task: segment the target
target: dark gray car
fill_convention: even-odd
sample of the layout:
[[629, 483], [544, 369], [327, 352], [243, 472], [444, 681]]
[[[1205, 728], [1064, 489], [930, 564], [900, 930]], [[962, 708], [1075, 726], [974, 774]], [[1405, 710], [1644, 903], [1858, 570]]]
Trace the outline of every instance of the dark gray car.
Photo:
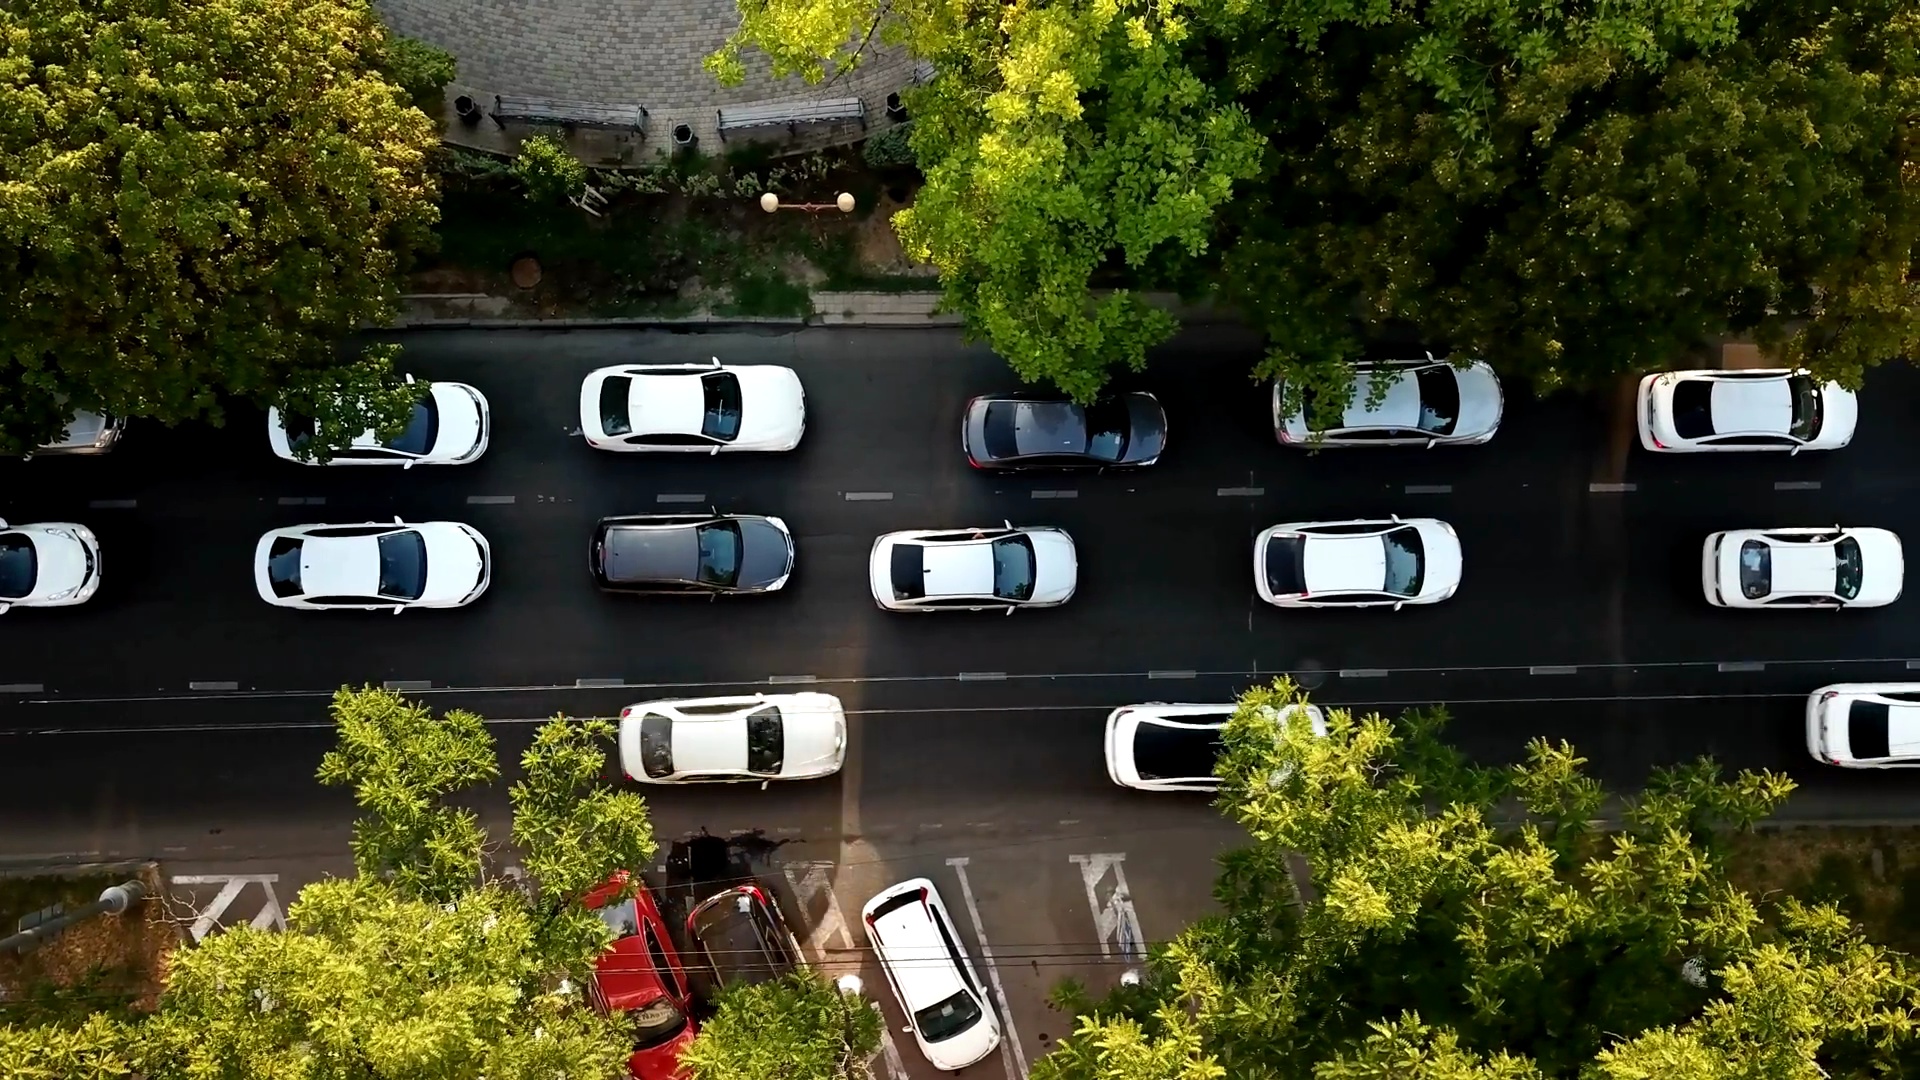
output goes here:
[[963, 423], [963, 447], [973, 467], [994, 470], [1137, 468], [1155, 463], [1164, 449], [1168, 432], [1165, 412], [1153, 395], [1137, 391], [1104, 399], [1085, 407], [1059, 396], [1021, 394], [977, 397], [968, 402]]
[[612, 516], [598, 522], [590, 550], [590, 570], [598, 587], [613, 592], [667, 595], [708, 595], [761, 593], [779, 590], [787, 581], [794, 565], [794, 544], [790, 533], [781, 519], [754, 515], [663, 515]]

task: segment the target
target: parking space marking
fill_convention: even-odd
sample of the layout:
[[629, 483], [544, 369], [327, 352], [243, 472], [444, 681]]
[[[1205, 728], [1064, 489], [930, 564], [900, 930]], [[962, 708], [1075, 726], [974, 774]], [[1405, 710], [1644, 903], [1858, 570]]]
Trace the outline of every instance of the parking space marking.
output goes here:
[[[1123, 869], [1125, 853], [1069, 855], [1068, 860], [1079, 867], [1103, 957], [1113, 957], [1116, 944], [1123, 959], [1136, 962], [1145, 958], [1144, 938]], [[1099, 900], [1099, 893], [1109, 874], [1113, 878], [1105, 905]]]
[[221, 884], [220, 890], [208, 904], [198, 910], [196, 920], [188, 930], [196, 944], [218, 927], [220, 917], [249, 884], [259, 884], [266, 895], [266, 902], [250, 922], [255, 929], [285, 931], [284, 916], [273, 885], [278, 882], [278, 874], [208, 874], [204, 875], [175, 875], [170, 880], [173, 885], [198, 885]]
[[1076, 499], [1078, 495], [1077, 489], [1054, 489], [1044, 490], [1035, 490], [1030, 493], [1031, 498], [1037, 500], [1062, 499]]
[[895, 497], [891, 491], [881, 492], [863, 492], [849, 491], [843, 493], [844, 500], [849, 502], [868, 501], [890, 501]]
[[1216, 491], [1217, 497], [1258, 497], [1264, 495], [1264, 487], [1248, 486], [1240, 486], [1236, 487], [1219, 487]]
[[685, 494], [656, 494], [656, 502], [660, 504], [694, 504], [703, 503], [708, 501], [704, 493], [689, 493]]
[[825, 912], [809, 932], [805, 946], [823, 961], [828, 939], [837, 934], [841, 943], [837, 948], [851, 950], [857, 948], [831, 885], [835, 863], [828, 861], [805, 861], [788, 864], [782, 868], [802, 913], [811, 913], [814, 897], [825, 894]]
[[516, 501], [516, 495], [469, 495], [466, 499], [467, 505], [513, 505]]
[[1822, 485], [1820, 481], [1776, 481], [1773, 486], [1775, 491], [1811, 491], [1820, 490]]
[[1451, 484], [1410, 484], [1405, 486], [1405, 493], [1409, 495], [1427, 494], [1440, 495], [1450, 494], [1454, 488]]
[[970, 858], [963, 856], [945, 859], [958, 878], [967, 910], [972, 922], [1004, 1026], [1001, 1048], [1009, 1077], [1017, 1076], [1021, 1080], [1028, 1080], [1028, 1068], [1013, 1017], [979, 912], [966, 871]]
[[88, 505], [90, 509], [132, 509], [137, 508], [137, 499], [98, 499], [90, 501]]
[[1588, 485], [1589, 494], [1624, 494], [1636, 491], [1637, 484], [1629, 482], [1593, 482]]

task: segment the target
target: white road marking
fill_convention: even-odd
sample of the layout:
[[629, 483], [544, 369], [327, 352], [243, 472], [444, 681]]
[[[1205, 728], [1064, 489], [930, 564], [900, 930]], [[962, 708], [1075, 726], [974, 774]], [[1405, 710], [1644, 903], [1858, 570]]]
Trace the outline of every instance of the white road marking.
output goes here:
[[1241, 486], [1237, 487], [1219, 487], [1215, 494], [1220, 497], [1258, 497], [1264, 495], [1264, 487]]
[[958, 681], [1004, 681], [1007, 677], [1006, 672], [970, 672], [964, 671], [957, 674]]
[[12, 683], [8, 684], [0, 684], [0, 693], [29, 694], [38, 694], [44, 692], [44, 684], [38, 683]]
[[1039, 500], [1064, 499], [1077, 499], [1078, 491], [1074, 489], [1053, 489], [1051, 490], [1035, 490], [1030, 493], [1032, 499]]
[[[1103, 956], [1111, 957], [1113, 945], [1118, 944], [1122, 959], [1137, 961], [1145, 958], [1144, 938], [1123, 869], [1125, 853], [1070, 855], [1068, 860], [1079, 866]], [[1114, 879], [1108, 900], [1103, 906], [1098, 897], [1099, 887], [1110, 873]]]
[[238, 683], [234, 681], [194, 681], [189, 683], [189, 689], [197, 691], [229, 691], [238, 689]]
[[904, 1067], [900, 1053], [893, 1039], [889, 1024], [878, 1003], [868, 1002], [881, 1016], [881, 1051], [889, 1080], [909, 1080], [908, 1074]]
[[1820, 490], [1822, 485], [1821, 481], [1776, 481], [1773, 486], [1775, 491], [1807, 491]]
[[1913, 670], [1920, 669], [1920, 660], [1907, 660], [1905, 666], [1907, 670]]
[[656, 494], [656, 502], [660, 504], [695, 504], [707, 502], [707, 496], [703, 493], [694, 493], [690, 494]]
[[133, 509], [137, 507], [137, 499], [101, 499], [89, 501], [88, 505], [90, 509]]
[[516, 495], [469, 495], [466, 499], [467, 505], [513, 505], [516, 501]]
[[1578, 667], [1574, 665], [1538, 665], [1529, 668], [1529, 675], [1572, 675], [1577, 673]]
[[1354, 669], [1340, 669], [1338, 673], [1341, 678], [1353, 679], [1362, 678], [1380, 678], [1389, 676], [1389, 669], [1356, 668]]
[[1589, 494], [1618, 494], [1631, 493], [1637, 490], [1637, 484], [1629, 482], [1593, 482], [1588, 485]]
[[576, 678], [575, 683], [576, 688], [610, 688], [621, 687], [625, 685], [625, 680], [621, 678]]
[[824, 894], [826, 902], [824, 914], [808, 934], [805, 945], [819, 959], [824, 960], [828, 940], [837, 935], [840, 941], [837, 948], [849, 950], [857, 947], [831, 885], [834, 862], [808, 861], [788, 864], [783, 869], [802, 912], [810, 912], [814, 897]]
[[1767, 665], [1763, 662], [1719, 662], [1716, 666], [1718, 671], [1723, 673], [1734, 672], [1759, 672], [1764, 670]]
[[844, 500], [850, 502], [875, 501], [891, 501], [895, 497], [891, 491], [879, 492], [858, 492], [850, 491], [843, 494]]
[[1148, 679], [1153, 680], [1190, 680], [1197, 677], [1197, 671], [1190, 669], [1153, 670], [1148, 673]]
[[1007, 1066], [1009, 1077], [1016, 1076], [1021, 1080], [1028, 1080], [1028, 1068], [1009, 1004], [991, 950], [965, 868], [969, 863], [969, 857], [948, 857], [946, 861], [958, 877], [966, 907], [973, 925], [1005, 1030], [1001, 1042], [1003, 1060], [1011, 1056]]
[[385, 689], [397, 691], [410, 691], [429, 690], [433, 688], [432, 680], [410, 680], [396, 679], [394, 680], [387, 680], [382, 684]]
[[259, 884], [266, 895], [266, 902], [250, 923], [257, 929], [285, 930], [283, 912], [273, 886], [278, 880], [278, 874], [202, 875], [176, 875], [171, 878], [172, 884], [181, 885], [221, 884], [221, 889], [207, 905], [199, 910], [197, 919], [188, 930], [196, 944], [218, 927], [220, 917], [248, 884]]
[[1439, 495], [1451, 493], [1454, 487], [1450, 484], [1424, 485], [1415, 484], [1409, 484], [1404, 488], [1407, 495], [1428, 494], [1434, 494]]
[[798, 675], [771, 675], [768, 680], [772, 685], [795, 685], [816, 683], [818, 679], [817, 675], [807, 674]]
[[310, 505], [317, 506], [324, 505], [327, 500], [323, 497], [279, 497], [276, 502], [281, 506], [297, 506]]

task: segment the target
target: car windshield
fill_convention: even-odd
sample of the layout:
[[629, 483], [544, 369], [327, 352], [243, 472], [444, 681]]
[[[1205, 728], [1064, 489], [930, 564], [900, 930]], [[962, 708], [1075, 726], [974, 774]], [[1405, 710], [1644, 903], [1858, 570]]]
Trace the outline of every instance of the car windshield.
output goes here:
[[1863, 577], [1862, 554], [1858, 541], [1851, 537], [1844, 537], [1834, 545], [1836, 568], [1836, 594], [1843, 599], [1851, 600], [1857, 598], [1860, 592]]
[[1673, 387], [1672, 398], [1673, 423], [1676, 435], [1684, 439], [1700, 439], [1714, 434], [1711, 405], [1714, 382], [1706, 380], [1693, 379], [1680, 381]]
[[780, 773], [783, 763], [784, 749], [783, 718], [777, 706], [769, 705], [752, 713], [746, 718], [747, 736], [747, 767], [750, 772], [762, 775], [775, 776]]
[[948, 1039], [972, 1027], [981, 1017], [980, 1005], [969, 992], [964, 989], [941, 1001], [914, 1014], [915, 1026], [924, 1040], [930, 1043]]
[[1769, 594], [1771, 586], [1771, 548], [1764, 541], [1748, 540], [1743, 543], [1739, 555], [1739, 582], [1742, 594], [1746, 599], [1761, 599]]
[[609, 436], [629, 435], [632, 431], [630, 403], [631, 391], [631, 378], [624, 376], [613, 376], [605, 380], [600, 393], [599, 406], [600, 423], [604, 433]]
[[302, 591], [301, 568], [303, 543], [301, 539], [283, 536], [275, 539], [269, 550], [268, 565], [269, 582], [276, 596], [283, 598], [299, 595]]
[[416, 601], [423, 594], [427, 576], [427, 558], [424, 538], [415, 529], [386, 533], [378, 538], [379, 566], [378, 592], [381, 597]]
[[1385, 557], [1385, 575], [1384, 592], [1411, 597], [1419, 594], [1423, 583], [1424, 550], [1418, 530], [1411, 526], [1404, 526], [1382, 535]]
[[1454, 431], [1460, 412], [1459, 382], [1450, 368], [1442, 365], [1421, 367], [1416, 374], [1420, 403], [1418, 423], [1420, 430], [1435, 435], [1446, 436]]
[[634, 1035], [633, 1049], [638, 1050], [650, 1049], [668, 1043], [686, 1027], [687, 1018], [671, 999], [664, 995], [643, 1006], [627, 1011]]
[[37, 556], [31, 539], [22, 533], [11, 532], [0, 536], [0, 597], [15, 599], [26, 596], [33, 588], [37, 579]]
[[1135, 768], [1141, 778], [1147, 780], [1191, 780], [1213, 776], [1217, 760], [1222, 750], [1221, 728], [1176, 726], [1156, 723], [1142, 723], [1136, 730], [1134, 745]]
[[1124, 399], [1115, 399], [1100, 402], [1086, 409], [1087, 439], [1087, 456], [1105, 461], [1120, 461], [1125, 454], [1130, 429], [1128, 408]]
[[672, 721], [665, 716], [649, 713], [643, 717], [640, 726], [640, 750], [644, 772], [649, 778], [659, 779], [671, 776], [674, 771], [672, 751]]
[[737, 377], [731, 372], [721, 371], [703, 375], [704, 412], [702, 435], [721, 441], [732, 441], [738, 436], [741, 425], [741, 389]]
[[1820, 385], [1809, 376], [1793, 376], [1789, 381], [1792, 415], [1789, 432], [1795, 438], [1810, 441], [1818, 436], [1822, 421], [1822, 408], [1823, 402]]
[[612, 940], [617, 941], [640, 934], [640, 927], [635, 898], [629, 897], [619, 901], [603, 905], [595, 910], [595, 914], [608, 928], [612, 934]]
[[312, 441], [316, 432], [316, 425], [314, 419], [310, 417], [281, 412], [281, 423], [288, 440], [289, 448], [298, 451]]
[[1890, 756], [1889, 707], [1883, 703], [1855, 698], [1848, 707], [1848, 745], [1852, 758], [1867, 760], [1883, 758]]
[[992, 544], [994, 578], [993, 591], [997, 598], [1012, 600], [1028, 600], [1034, 593], [1036, 570], [1034, 548], [1026, 536], [1017, 534], [996, 540]]
[[438, 411], [430, 394], [415, 404], [407, 426], [398, 437], [385, 443], [388, 448], [411, 455], [423, 455], [428, 453], [435, 444], [439, 423]]
[[718, 521], [700, 526], [696, 529], [698, 552], [698, 580], [702, 583], [725, 587], [733, 587], [738, 579], [741, 562], [742, 537], [738, 525], [731, 521]]

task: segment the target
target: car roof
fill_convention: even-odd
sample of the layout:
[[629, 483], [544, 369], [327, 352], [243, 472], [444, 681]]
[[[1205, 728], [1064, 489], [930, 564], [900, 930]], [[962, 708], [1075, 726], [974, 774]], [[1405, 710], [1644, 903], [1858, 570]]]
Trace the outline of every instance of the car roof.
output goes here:
[[1085, 453], [1087, 446], [1087, 425], [1084, 409], [1070, 401], [1018, 401], [995, 401], [989, 404], [987, 422], [991, 424], [1004, 418], [1011, 419], [1015, 452], [1020, 456]]
[[759, 705], [741, 705], [739, 711], [728, 715], [687, 717], [675, 711], [671, 718], [673, 764], [676, 773], [734, 772], [745, 771], [747, 763], [747, 740], [744, 712]]
[[1788, 433], [1792, 423], [1792, 397], [1787, 374], [1775, 378], [1761, 379], [1713, 379], [1710, 401], [1711, 421], [1716, 434], [1741, 433]]
[[994, 578], [992, 541], [983, 539], [922, 545], [923, 587], [925, 596], [975, 596], [991, 593]]
[[1771, 594], [1794, 593], [1832, 594], [1837, 584], [1837, 565], [1832, 541], [1817, 543], [1769, 541], [1771, 569]]
[[[944, 1000], [966, 987], [961, 974], [948, 954], [939, 929], [934, 925], [928, 906], [915, 897], [912, 901], [896, 905], [869, 924], [869, 930], [886, 952], [890, 971], [910, 1012]], [[882, 895], [896, 896], [903, 887], [927, 888], [930, 897], [937, 896], [930, 884], [918, 880], [895, 887]]]
[[706, 398], [699, 373], [668, 373], [634, 372], [629, 393], [629, 411], [636, 434], [699, 434], [704, 420]]
[[1361, 591], [1380, 591], [1386, 580], [1386, 553], [1382, 539], [1377, 535], [1349, 536], [1331, 536], [1310, 535], [1304, 544], [1305, 588], [1310, 593]]
[[693, 581], [697, 577], [699, 558], [697, 525], [659, 525], [616, 524], [608, 527], [603, 549], [603, 573], [613, 582], [669, 581]]
[[[1420, 394], [1416, 372], [1423, 368], [1446, 365], [1423, 363], [1413, 365], [1385, 365], [1362, 369], [1356, 372], [1352, 394], [1343, 418], [1343, 426], [1350, 428], [1412, 428], [1417, 426], [1420, 412]], [[1369, 410], [1367, 405], [1376, 384], [1385, 384], [1385, 395], [1376, 408]]]
[[377, 536], [333, 537], [308, 537], [303, 538], [300, 560], [301, 594], [318, 597], [339, 596], [378, 596], [380, 561]]

